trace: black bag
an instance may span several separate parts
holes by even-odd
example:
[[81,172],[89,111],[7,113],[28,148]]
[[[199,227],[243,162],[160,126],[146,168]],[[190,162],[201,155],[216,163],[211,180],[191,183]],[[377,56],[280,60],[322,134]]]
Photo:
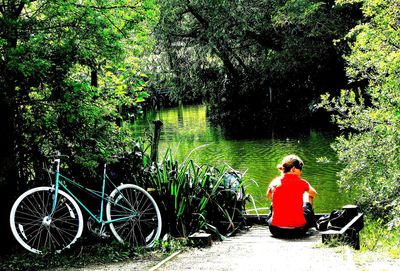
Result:
[[324,215],[319,218],[316,222],[316,226],[317,230],[322,231],[326,231],[328,229],[328,225],[331,215],[337,211],[332,211],[330,214]]
[[339,230],[343,228],[347,223],[349,223],[354,216],[352,216],[346,211],[348,210],[333,210],[330,214],[320,217],[316,223],[316,226],[317,230],[321,231],[332,230]]

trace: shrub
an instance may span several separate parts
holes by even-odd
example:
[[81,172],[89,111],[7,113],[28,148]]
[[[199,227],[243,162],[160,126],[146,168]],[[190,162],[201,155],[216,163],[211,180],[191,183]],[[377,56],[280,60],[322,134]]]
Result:
[[[375,1],[365,0],[362,8],[365,20],[348,34],[352,51],[346,58],[348,64],[347,73],[353,82],[363,83],[366,87],[360,90],[343,90],[340,97],[332,98],[328,95],[324,96],[321,106],[335,113],[332,118],[343,132],[337,139],[333,147],[337,151],[340,162],[344,164],[344,169],[339,173],[341,187],[356,195],[358,203],[369,213],[376,217],[380,217],[387,223],[399,225],[400,211],[400,145],[400,130],[398,129],[400,120],[400,77],[399,69],[400,57],[398,43],[400,33],[394,25],[398,20],[400,7],[392,1],[379,0]],[[343,0],[339,2],[353,2],[350,0]]]

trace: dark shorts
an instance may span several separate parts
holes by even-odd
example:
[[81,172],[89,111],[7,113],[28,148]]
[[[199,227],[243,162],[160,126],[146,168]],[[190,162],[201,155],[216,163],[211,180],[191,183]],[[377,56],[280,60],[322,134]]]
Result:
[[272,235],[279,238],[295,238],[303,236],[307,233],[308,229],[315,226],[314,212],[311,204],[307,202],[303,206],[304,215],[306,220],[306,224],[304,227],[298,228],[283,228],[275,226],[269,224],[269,229]]

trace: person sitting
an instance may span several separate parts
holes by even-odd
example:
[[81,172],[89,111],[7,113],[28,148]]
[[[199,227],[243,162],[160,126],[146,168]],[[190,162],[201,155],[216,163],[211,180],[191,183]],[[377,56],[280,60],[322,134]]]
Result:
[[277,167],[281,172],[281,176],[274,179],[270,184],[267,190],[267,196],[272,202],[272,215],[268,222],[270,231],[273,236],[283,238],[294,238],[304,236],[310,227],[314,226],[315,222],[314,219],[313,200],[317,193],[315,189],[305,180],[301,178],[302,171],[304,164],[302,160],[297,155],[290,155],[283,158],[282,164]]

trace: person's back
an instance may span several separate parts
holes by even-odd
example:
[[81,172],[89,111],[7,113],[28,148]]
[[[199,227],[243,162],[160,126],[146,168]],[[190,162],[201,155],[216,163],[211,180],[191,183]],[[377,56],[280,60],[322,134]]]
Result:
[[[277,178],[272,181],[268,188],[267,193],[268,198],[272,200],[272,217],[269,223],[269,227],[272,234],[279,237],[292,237],[304,234],[313,223],[314,215],[312,205],[312,199],[317,194],[315,189],[305,180],[300,178],[302,172],[303,162],[298,156],[290,155],[284,158],[281,166],[277,167],[282,171],[282,176]],[[304,195],[307,194],[307,200],[304,202]]]
[[276,188],[272,198],[273,212],[272,220],[271,224],[275,226],[282,227],[301,227],[305,226],[306,222],[303,212],[303,193],[309,190],[309,184],[304,180],[300,179],[297,175],[289,174],[285,174],[281,179],[281,184]]

